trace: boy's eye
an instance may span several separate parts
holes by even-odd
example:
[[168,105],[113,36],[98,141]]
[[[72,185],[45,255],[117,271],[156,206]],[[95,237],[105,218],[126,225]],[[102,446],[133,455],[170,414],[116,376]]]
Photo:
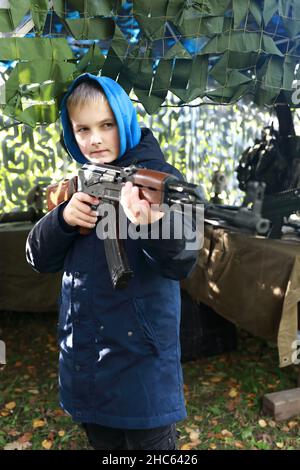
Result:
[[113,123],[111,122],[107,122],[109,123],[105,123],[104,126],[105,128],[109,128],[113,126]]
[[89,129],[85,127],[83,127],[78,129],[77,128],[77,132],[81,132],[86,131]]

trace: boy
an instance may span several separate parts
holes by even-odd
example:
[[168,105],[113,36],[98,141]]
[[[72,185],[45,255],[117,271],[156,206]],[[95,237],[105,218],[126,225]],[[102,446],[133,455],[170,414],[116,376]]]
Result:
[[[179,339],[180,307],[180,288],[178,280],[187,276],[196,264],[197,252],[186,249],[186,239],[125,239],[124,243],[130,265],[135,275],[124,290],[114,290],[111,283],[102,240],[96,236],[97,213],[90,207],[99,203],[98,199],[77,191],[70,200],[58,206],[37,223],[29,235],[27,242],[27,260],[38,272],[56,272],[63,269],[62,288],[60,299],[58,334],[60,349],[60,397],[62,406],[76,422],[82,423],[92,446],[96,449],[124,449],[167,450],[176,448],[175,422],[186,417],[184,402]],[[136,165],[181,176],[179,172],[165,161],[157,141],[149,129],[140,129],[134,108],[126,92],[113,79],[85,74],[75,80],[64,97],[61,108],[61,117],[65,144],[71,156],[79,163],[105,163],[118,166]],[[137,225],[159,226],[164,214],[152,209],[146,201],[139,198],[138,189],[127,182],[122,190],[120,203],[129,221]],[[88,236],[79,235],[78,226],[92,229]]]

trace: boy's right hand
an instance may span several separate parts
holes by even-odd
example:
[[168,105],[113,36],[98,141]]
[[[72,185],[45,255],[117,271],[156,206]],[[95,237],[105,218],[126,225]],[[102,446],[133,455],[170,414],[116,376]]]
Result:
[[82,192],[75,192],[72,197],[64,209],[63,213],[63,217],[66,223],[72,226],[76,226],[83,227],[91,229],[95,227],[97,220],[97,212],[91,209],[91,205],[99,205],[99,199]]

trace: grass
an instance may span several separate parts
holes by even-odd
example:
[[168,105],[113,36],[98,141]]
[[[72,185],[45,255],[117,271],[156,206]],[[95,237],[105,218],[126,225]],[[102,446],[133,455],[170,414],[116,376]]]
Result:
[[[295,387],[297,383],[298,370],[296,366],[279,369],[278,365],[277,349],[266,342],[253,337],[240,330],[238,350],[227,354],[206,358],[184,364],[184,386],[188,418],[177,425],[180,432],[179,448],[183,450],[194,449],[300,449],[299,429],[300,416],[281,422],[276,422],[269,417],[262,414],[261,407],[263,394]],[[57,385],[57,367],[58,353],[56,345],[56,314],[33,314],[1,312],[1,323],[0,337],[5,341],[7,350],[7,364],[0,372],[0,448],[77,450],[90,448],[84,433],[59,407]]]

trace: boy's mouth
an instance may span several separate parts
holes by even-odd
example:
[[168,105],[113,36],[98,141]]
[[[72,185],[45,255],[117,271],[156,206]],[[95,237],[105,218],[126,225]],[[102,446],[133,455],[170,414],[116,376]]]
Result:
[[91,152],[90,154],[93,155],[98,155],[98,154],[100,155],[108,151],[106,150],[108,149],[104,149],[102,150],[96,150]]

